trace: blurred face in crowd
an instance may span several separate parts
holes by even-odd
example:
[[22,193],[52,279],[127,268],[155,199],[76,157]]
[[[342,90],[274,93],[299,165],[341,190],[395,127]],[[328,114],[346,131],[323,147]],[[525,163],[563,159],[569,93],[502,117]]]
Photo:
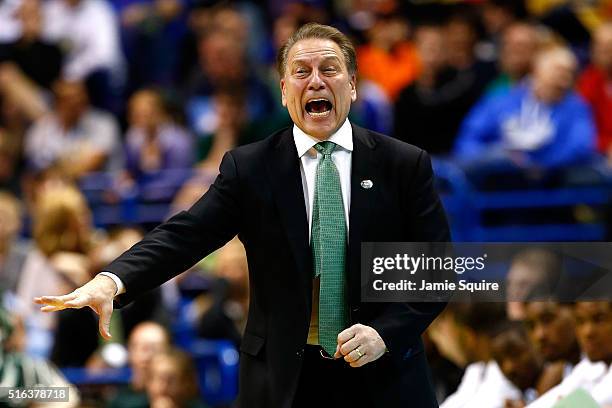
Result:
[[340,47],[333,40],[312,38],[299,41],[292,46],[288,53],[284,76],[280,82],[282,97],[282,104],[287,108],[293,122],[302,130],[309,135],[320,140],[328,139],[346,120],[352,102],[356,100],[356,81],[355,74],[349,73]]
[[532,64],[537,48],[537,42],[538,34],[535,28],[527,24],[520,23],[509,26],[504,32],[501,47],[500,62],[502,70],[514,80],[518,80],[530,72]]
[[245,45],[237,39],[236,35],[226,32],[216,31],[211,33],[202,39],[199,44],[199,56],[200,64],[210,81],[214,85],[231,85],[236,82],[240,83],[243,79],[245,64]]
[[239,242],[232,240],[219,252],[217,261],[216,274],[230,282],[232,294],[238,297],[242,297],[248,295],[248,266],[245,251],[243,245]]
[[519,331],[506,331],[499,335],[494,339],[492,348],[494,357],[504,375],[515,385],[523,391],[531,387],[535,386],[543,367],[543,363],[542,359],[529,339],[526,334],[522,335]]
[[446,48],[448,55],[449,62],[454,66],[460,69],[469,67],[467,65],[471,64],[474,57],[474,46],[477,38],[474,30],[466,21],[458,20],[450,21],[445,28]]
[[24,0],[21,5],[18,12],[18,16],[22,24],[22,36],[26,38],[37,38],[40,34],[42,26],[40,7],[38,0]]
[[553,103],[562,99],[565,95],[573,86],[577,67],[577,62],[572,52],[564,48],[556,48],[551,50],[543,51],[536,57],[533,75],[533,80],[534,92],[539,99],[546,103]]
[[59,118],[65,127],[73,127],[76,123],[86,110],[88,106],[88,99],[86,90],[83,84],[79,82],[58,81],[53,87],[56,98],[56,110]]
[[153,357],[162,352],[169,346],[169,341],[167,333],[160,325],[150,322],[145,322],[137,326],[133,331],[128,342],[128,348],[129,364],[133,371],[133,382],[138,388],[143,387],[150,369],[150,364]]
[[371,43],[384,50],[388,51],[397,44],[407,39],[409,30],[406,20],[396,15],[390,15],[388,16],[379,16],[375,21],[371,29],[367,33]]
[[190,399],[194,397],[195,378],[192,377],[196,374],[187,369],[185,362],[181,361],[169,354],[162,353],[153,357],[150,367],[150,376],[147,385],[147,391],[149,399],[152,405],[162,402],[172,404],[168,406],[181,406]]
[[564,360],[570,357],[572,352],[577,349],[574,319],[571,307],[548,301],[546,302],[530,302],[526,304],[526,323],[532,340],[546,361],[551,361]]
[[440,71],[445,65],[447,61],[447,57],[444,38],[444,33],[440,27],[432,26],[424,26],[417,29],[415,36],[415,44],[418,51],[422,66],[422,71],[425,73],[435,73]]
[[130,100],[129,105],[129,117],[130,125],[147,131],[154,131],[160,123],[163,121],[164,115],[161,99],[157,93],[151,91],[143,90],[134,94]]
[[8,194],[9,193],[0,192],[0,250],[5,250],[5,248],[16,235],[19,231],[21,227],[21,217],[19,203],[16,198]]
[[592,47],[592,57],[593,63],[608,74],[612,74],[612,24],[608,23],[603,25],[595,32]]
[[507,284],[507,299],[511,301],[524,301],[539,288],[548,286],[547,275],[542,271],[523,262],[514,262],[511,266],[506,278]]
[[581,349],[591,361],[603,361],[609,364],[612,362],[612,307],[610,302],[600,301],[598,302],[580,302],[575,305],[574,311],[576,322],[576,332]]

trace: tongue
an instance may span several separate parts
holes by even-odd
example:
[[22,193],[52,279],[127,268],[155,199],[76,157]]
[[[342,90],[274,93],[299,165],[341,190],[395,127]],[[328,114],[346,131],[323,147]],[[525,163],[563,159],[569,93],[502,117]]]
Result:
[[327,111],[327,102],[323,101],[312,101],[314,102],[310,102],[310,110],[315,113],[321,113]]

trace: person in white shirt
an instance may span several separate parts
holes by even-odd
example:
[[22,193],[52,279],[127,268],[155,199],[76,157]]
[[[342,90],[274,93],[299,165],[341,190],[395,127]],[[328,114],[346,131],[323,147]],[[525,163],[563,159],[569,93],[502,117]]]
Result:
[[557,364],[562,365],[563,377],[567,376],[579,362],[581,358],[581,353],[575,331],[575,322],[573,314],[573,305],[569,303],[561,303],[553,301],[535,301],[524,304],[525,316],[525,321],[530,337],[547,364]]
[[118,20],[109,3],[103,0],[52,0],[43,3],[44,19],[43,35],[45,39],[64,44],[67,50],[67,54],[63,72],[65,78],[71,80],[83,80],[96,70],[108,70],[113,71],[120,67],[123,59],[120,48]]
[[496,335],[492,344],[493,355],[503,374],[507,378],[521,391],[522,395],[520,399],[506,402],[506,406],[521,406],[534,400],[559,383],[563,378],[563,364],[546,364],[545,360],[531,340],[525,326],[522,322],[507,322]]
[[562,399],[577,389],[582,389],[590,393],[597,403],[604,405],[612,404],[612,307],[610,301],[598,301],[596,302],[580,302],[575,305],[574,310],[578,340],[585,357],[565,379],[558,385],[528,406],[530,408],[541,408],[553,406],[556,402]]
[[117,171],[122,169],[124,165],[123,148],[120,141],[118,124],[110,114],[91,108],[84,85],[79,82],[61,81],[54,86],[56,100],[53,112],[42,117],[33,124],[26,134],[25,143],[25,157],[32,170],[37,171],[43,171],[51,167],[55,167],[76,178],[80,177],[92,171]]
[[447,310],[446,316],[442,318],[446,327],[439,331],[439,326],[432,331],[432,338],[438,347],[441,353],[460,363],[457,359],[457,355],[461,355],[467,365],[463,378],[456,392],[449,396],[439,407],[444,408],[503,408],[506,400],[520,398],[521,391],[505,378],[496,362],[492,359],[491,348],[491,340],[498,324],[505,320],[505,305],[496,303],[451,304]]

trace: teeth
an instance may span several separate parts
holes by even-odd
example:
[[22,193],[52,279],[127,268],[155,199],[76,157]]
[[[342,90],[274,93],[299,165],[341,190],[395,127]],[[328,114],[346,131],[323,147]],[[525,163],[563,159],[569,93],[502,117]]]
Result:
[[329,109],[328,111],[316,113],[314,112],[307,112],[310,116],[315,117],[323,117],[329,115],[330,111],[331,112]]
[[317,98],[315,99],[311,99],[307,101],[310,102],[315,102],[324,101],[329,102],[329,100],[325,98]]

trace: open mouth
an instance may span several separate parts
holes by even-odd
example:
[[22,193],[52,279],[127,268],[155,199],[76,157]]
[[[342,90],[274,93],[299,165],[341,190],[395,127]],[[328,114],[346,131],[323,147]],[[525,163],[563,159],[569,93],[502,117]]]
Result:
[[312,99],[307,102],[305,106],[306,111],[310,116],[315,117],[324,117],[329,115],[331,111],[333,106],[331,102],[324,98],[315,98],[317,99]]

